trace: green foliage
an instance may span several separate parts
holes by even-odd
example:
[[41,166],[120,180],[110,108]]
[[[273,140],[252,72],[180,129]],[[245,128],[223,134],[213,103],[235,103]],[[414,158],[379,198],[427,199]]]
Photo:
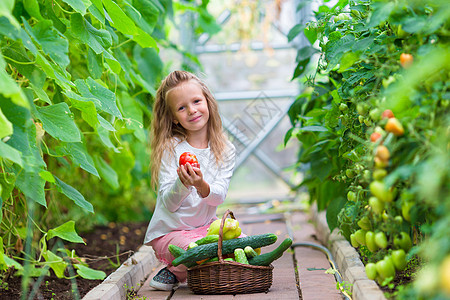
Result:
[[[171,0],[90,0],[78,1],[56,0],[1,0],[0,5],[0,162],[0,269],[4,271],[13,266],[25,277],[48,273],[49,267],[59,277],[64,277],[70,263],[59,249],[48,249],[47,241],[55,237],[70,242],[84,242],[75,231],[75,222],[79,229],[86,230],[95,224],[113,221],[147,220],[151,218],[155,195],[150,187],[148,126],[152,118],[151,106],[157,86],[165,73],[165,66],[159,54],[159,47],[179,48],[170,40],[168,35],[177,12]],[[198,5],[190,4],[194,14],[194,25],[197,35],[206,32],[213,34],[220,29],[207,11],[208,0]],[[77,274],[89,279],[101,279],[105,276],[83,264],[74,264]],[[181,49],[180,54],[196,61],[195,57]],[[23,266],[16,260],[24,260]]]
[[[307,46],[299,50],[294,78],[302,76],[310,62],[317,61],[316,70],[305,78],[308,86],[291,107],[289,116],[293,126],[286,135],[286,139],[297,138],[301,144],[297,165],[298,169],[305,172],[305,179],[300,186],[307,186],[311,200],[316,202],[320,210],[327,208],[327,220],[331,230],[337,227],[347,239],[361,228],[362,222],[374,231],[367,232],[364,243],[369,239],[370,262],[390,263],[392,250],[402,248],[411,255],[420,253],[434,269],[435,277],[439,275],[439,266],[450,251],[448,240],[449,227],[441,225],[449,218],[450,196],[448,183],[450,176],[448,149],[449,141],[449,68],[450,64],[449,21],[450,9],[446,2],[421,0],[409,1],[339,1],[334,7],[320,6],[315,13],[316,21],[303,26],[295,26],[290,33],[290,39],[303,32],[310,42],[320,48],[320,55],[314,55],[316,46]],[[428,299],[443,297],[438,285],[431,288],[418,285],[414,293]],[[380,249],[371,239],[378,232],[385,232],[388,246]],[[382,117],[387,109],[392,111],[394,117]],[[378,277],[378,283],[386,282],[388,278]],[[411,251],[409,241],[401,239],[410,239],[415,246]]]

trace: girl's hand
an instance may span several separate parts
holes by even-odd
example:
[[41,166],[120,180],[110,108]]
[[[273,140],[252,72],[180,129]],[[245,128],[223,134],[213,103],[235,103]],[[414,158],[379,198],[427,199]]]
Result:
[[200,194],[204,197],[209,196],[209,184],[204,181],[202,172],[201,172],[200,168],[192,166],[188,163],[183,166],[178,167],[177,170],[178,175],[182,183],[187,187],[191,186],[195,187]]

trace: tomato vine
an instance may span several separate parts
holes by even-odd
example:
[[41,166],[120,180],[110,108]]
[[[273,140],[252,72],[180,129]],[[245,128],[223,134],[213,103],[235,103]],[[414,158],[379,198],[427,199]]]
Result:
[[[301,145],[297,166],[299,170],[305,172],[305,179],[299,186],[307,186],[311,201],[315,201],[320,209],[327,209],[327,220],[331,230],[337,227],[354,247],[362,247],[362,251],[368,254],[367,274],[381,285],[391,285],[397,272],[415,255],[420,255],[424,260],[423,276],[429,276],[434,270],[434,284],[414,284],[408,289],[402,289],[406,298],[412,295],[429,299],[443,297],[448,291],[448,282],[439,284],[438,277],[446,274],[441,267],[445,258],[450,256],[450,245],[445,241],[450,234],[448,225],[450,202],[449,183],[450,175],[448,151],[450,141],[449,96],[450,36],[449,8],[445,1],[384,1],[352,1],[340,0],[333,6],[321,5],[315,12],[316,20],[305,25],[299,24],[292,28],[289,38],[304,32],[311,44],[299,50],[293,78],[304,78],[306,88],[289,110],[292,127],[286,134],[286,139],[297,138]],[[429,244],[435,245],[439,251],[430,251]]]

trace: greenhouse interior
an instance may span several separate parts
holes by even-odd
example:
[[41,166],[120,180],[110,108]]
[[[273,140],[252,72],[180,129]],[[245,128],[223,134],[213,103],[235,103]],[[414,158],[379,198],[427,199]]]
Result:
[[0,299],[277,299],[450,299],[450,5],[444,0],[118,0],[1,0],[0,11]]

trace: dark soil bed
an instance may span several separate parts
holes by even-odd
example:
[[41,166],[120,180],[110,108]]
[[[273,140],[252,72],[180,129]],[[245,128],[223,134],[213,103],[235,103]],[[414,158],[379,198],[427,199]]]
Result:
[[[74,249],[77,255],[85,260],[91,268],[104,271],[108,275],[115,271],[123,262],[137,251],[142,244],[147,227],[148,222],[142,223],[126,223],[120,224],[112,223],[107,226],[98,226],[92,232],[80,234],[85,240],[86,245],[80,244],[73,244],[65,246],[70,250]],[[72,287],[72,281],[67,279],[58,279],[51,270],[51,276],[40,278],[35,278],[33,285],[35,289],[39,288],[35,294],[34,299],[76,299],[73,293],[78,293],[80,299],[90,291],[90,290],[102,282],[101,280],[87,280],[80,277],[76,277],[76,287]],[[0,287],[0,299],[21,299],[21,278],[13,275],[6,278]]]

